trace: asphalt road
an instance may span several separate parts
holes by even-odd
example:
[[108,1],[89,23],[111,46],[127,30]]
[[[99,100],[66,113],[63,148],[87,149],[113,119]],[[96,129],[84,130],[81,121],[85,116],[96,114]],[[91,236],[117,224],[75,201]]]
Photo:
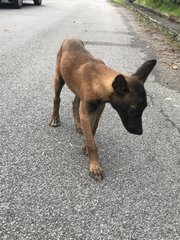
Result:
[[127,10],[115,7],[105,0],[44,0],[42,7],[35,7],[30,1],[20,10],[13,10],[10,5],[1,5],[0,12],[0,158],[1,165],[0,228],[0,239],[5,240],[135,240],[180,240],[180,234],[180,110],[180,97],[179,93],[162,86],[158,82],[157,76],[164,77],[158,65],[146,82],[146,86],[148,97],[148,106],[143,115],[144,134],[140,136],[135,136],[126,132],[117,114],[111,107],[107,106],[100,123],[96,137],[101,159],[105,172],[105,179],[99,182],[95,181],[88,176],[88,162],[86,157],[81,154],[83,139],[74,129],[71,110],[72,106],[73,94],[65,87],[62,94],[61,120],[63,125],[58,128],[50,128],[48,124],[52,109],[53,89],[53,84],[52,80],[56,54],[63,39],[69,37],[81,38],[92,53],[103,60],[110,66],[121,71],[132,73],[146,60],[153,58],[158,58],[151,48],[146,49],[146,37],[140,37],[134,23],[134,19]]

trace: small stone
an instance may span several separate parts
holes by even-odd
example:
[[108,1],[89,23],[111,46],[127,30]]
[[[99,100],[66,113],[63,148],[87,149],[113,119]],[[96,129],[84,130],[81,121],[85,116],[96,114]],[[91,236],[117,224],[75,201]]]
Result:
[[177,65],[174,65],[171,67],[175,70],[177,70],[178,69]]

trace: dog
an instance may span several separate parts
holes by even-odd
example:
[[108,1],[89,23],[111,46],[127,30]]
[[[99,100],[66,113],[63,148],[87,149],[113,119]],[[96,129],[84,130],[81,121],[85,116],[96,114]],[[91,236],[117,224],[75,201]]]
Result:
[[99,120],[104,109],[106,103],[110,103],[112,107],[116,110],[121,119],[124,126],[127,131],[132,134],[141,135],[143,131],[142,124],[142,114],[147,105],[146,92],[144,88],[144,83],[150,73],[156,64],[156,60],[150,60],[145,62],[136,72],[131,75],[123,74],[109,67],[101,60],[96,58],[88,51],[86,49],[83,42],[78,39],[65,39],[62,44],[57,56],[54,78],[54,88],[55,94],[53,108],[53,112],[49,124],[50,126],[55,127],[60,125],[59,111],[60,101],[60,93],[65,83],[75,95],[73,103],[73,115],[76,129],[79,133],[83,132],[85,139],[84,153],[88,154],[89,160],[89,175],[95,179],[104,179],[104,174],[103,169],[99,159],[98,150],[94,138],[98,125]]

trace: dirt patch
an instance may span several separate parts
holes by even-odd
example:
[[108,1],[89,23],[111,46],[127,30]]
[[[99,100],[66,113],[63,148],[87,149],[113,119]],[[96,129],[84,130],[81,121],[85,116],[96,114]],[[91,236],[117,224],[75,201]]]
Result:
[[180,23],[180,17],[171,15],[169,16],[169,20],[175,22]]

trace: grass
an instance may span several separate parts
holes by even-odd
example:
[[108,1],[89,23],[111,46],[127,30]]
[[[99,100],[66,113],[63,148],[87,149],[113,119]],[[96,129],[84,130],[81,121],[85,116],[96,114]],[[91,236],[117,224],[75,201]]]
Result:
[[[137,21],[141,22],[144,22],[144,25],[148,26],[149,28],[151,25],[152,29],[158,29],[162,35],[163,35],[169,39],[171,44],[174,49],[178,49],[179,51],[180,47],[180,41],[176,39],[173,35],[166,31],[161,28],[160,28],[155,24],[149,21],[149,20],[142,16],[137,13],[136,15],[139,20]],[[131,9],[131,4],[127,4],[127,1],[125,0],[111,0],[111,2],[115,3],[127,8]],[[146,0],[137,0],[134,2],[139,2],[137,3],[142,4],[143,2],[147,2],[148,0],[145,1]],[[180,5],[179,7],[177,7],[177,4],[176,6],[176,11],[177,9],[177,8],[179,9],[178,11],[180,11]],[[152,6],[148,5],[148,6],[152,8]],[[150,1],[152,2],[152,0],[149,0]],[[157,7],[156,10],[158,10]],[[180,16],[180,13],[179,14]],[[179,19],[179,16],[178,17]]]
[[154,1],[155,0],[136,0],[135,2],[142,5],[150,7],[155,10],[165,14],[169,16],[173,16],[180,17],[180,5],[176,5],[171,3],[171,4],[166,3],[162,4],[159,3]]
[[123,6],[128,8],[129,7],[125,0],[111,0],[111,2],[122,5]]
[[[153,9],[169,16],[171,16],[180,17],[180,3],[179,5],[171,4],[173,3],[169,4],[167,3],[161,4],[157,2],[154,2],[154,0],[137,0],[134,2],[148,7],[149,7]],[[127,1],[125,0],[110,0],[114,3],[116,3],[126,7],[128,7]]]

